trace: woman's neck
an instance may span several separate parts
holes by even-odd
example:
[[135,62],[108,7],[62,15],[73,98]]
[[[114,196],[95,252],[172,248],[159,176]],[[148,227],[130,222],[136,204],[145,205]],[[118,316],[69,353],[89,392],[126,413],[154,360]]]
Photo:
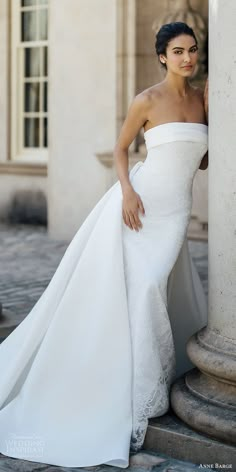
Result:
[[184,98],[188,96],[191,88],[190,86],[187,78],[176,75],[170,74],[167,73],[166,77],[163,82],[163,84],[165,84],[167,90],[177,98]]

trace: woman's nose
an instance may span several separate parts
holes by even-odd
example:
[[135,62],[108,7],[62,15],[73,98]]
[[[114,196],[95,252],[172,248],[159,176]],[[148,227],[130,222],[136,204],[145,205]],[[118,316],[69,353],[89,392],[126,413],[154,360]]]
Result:
[[190,62],[190,57],[189,53],[185,53],[184,58],[184,62]]

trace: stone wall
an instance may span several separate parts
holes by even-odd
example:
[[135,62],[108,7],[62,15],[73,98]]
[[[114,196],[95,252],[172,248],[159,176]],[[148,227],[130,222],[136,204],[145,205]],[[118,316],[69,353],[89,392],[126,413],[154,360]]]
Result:
[[50,146],[49,153],[49,195],[48,202],[50,234],[55,237],[68,238],[74,234],[92,208],[108,187],[110,171],[105,168],[96,158],[96,153],[113,149],[116,137],[116,2],[108,0],[69,0],[50,0],[50,9],[49,40],[50,87],[49,108],[50,112],[49,135]]

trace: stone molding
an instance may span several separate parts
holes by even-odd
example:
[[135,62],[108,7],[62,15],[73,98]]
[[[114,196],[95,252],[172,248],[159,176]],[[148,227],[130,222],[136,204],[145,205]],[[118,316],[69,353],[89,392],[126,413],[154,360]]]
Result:
[[0,165],[0,174],[8,174],[25,175],[46,176],[47,176],[47,164],[29,163],[12,162],[8,161],[9,162],[1,162]]
[[236,386],[236,364],[235,349],[236,345],[233,340],[225,338],[208,327],[204,328],[190,338],[186,346],[188,355],[192,362],[203,372],[209,376],[214,377],[221,380],[222,382],[231,383]]

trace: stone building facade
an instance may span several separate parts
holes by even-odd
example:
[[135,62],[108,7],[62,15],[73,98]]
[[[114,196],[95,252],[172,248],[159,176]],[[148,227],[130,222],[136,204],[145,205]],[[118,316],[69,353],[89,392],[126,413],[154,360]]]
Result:
[[[1,102],[0,121],[0,217],[14,216],[14,209],[23,214],[35,214],[45,222],[47,216],[49,232],[55,238],[70,239],[98,200],[117,178],[112,159],[114,145],[129,105],[136,93],[162,80],[163,76],[154,49],[155,31],[159,24],[177,19],[186,21],[193,26],[201,41],[206,38],[208,9],[207,0],[158,0],[0,0],[0,64],[1,68],[0,89]],[[207,171],[199,171],[195,179],[192,215],[197,217],[199,223],[207,223]],[[130,165],[145,156],[142,131],[130,148]],[[193,79],[204,86],[206,70]]]

